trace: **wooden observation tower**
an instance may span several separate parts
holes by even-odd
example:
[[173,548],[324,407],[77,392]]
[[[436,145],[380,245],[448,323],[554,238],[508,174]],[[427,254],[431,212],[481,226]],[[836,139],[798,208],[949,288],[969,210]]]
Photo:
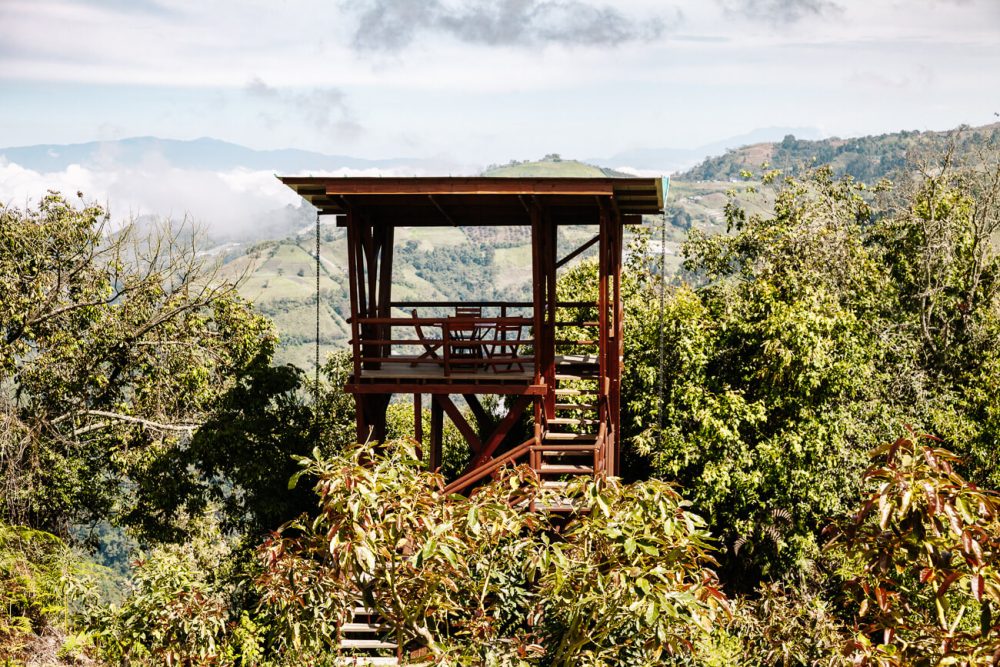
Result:
[[[620,393],[623,344],[621,280],[624,225],[640,224],[642,215],[662,212],[663,198],[660,178],[370,178],[280,177],[284,183],[347,230],[353,370],[345,387],[356,399],[358,440],[385,438],[387,407],[393,394],[413,395],[416,438],[428,450],[432,470],[440,464],[444,415],[451,419],[470,447],[471,463],[457,479],[449,480],[447,491],[464,492],[508,462],[527,463],[544,479],[619,472]],[[393,240],[396,227],[501,226],[530,226],[532,254],[532,301],[519,302],[476,301],[464,302],[394,301],[392,297]],[[599,249],[595,301],[558,302],[556,292],[557,270],[594,245]],[[590,225],[594,237],[560,257],[557,246],[559,226]],[[509,433],[526,411],[532,417],[533,433],[524,443],[510,442]],[[496,423],[492,433],[479,434],[453,400],[462,395],[478,421]],[[502,395],[503,415],[488,421],[479,396]],[[431,419],[429,442],[424,442],[421,414],[424,396],[430,401]]]

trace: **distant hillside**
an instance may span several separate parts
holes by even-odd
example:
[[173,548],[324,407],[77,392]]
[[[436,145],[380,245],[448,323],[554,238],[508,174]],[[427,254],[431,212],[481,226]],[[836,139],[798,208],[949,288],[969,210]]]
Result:
[[227,170],[239,168],[280,172],[303,172],[332,171],[340,169],[400,169],[405,168],[435,170],[454,168],[439,161],[417,158],[366,159],[342,155],[333,155],[298,149],[258,150],[212,138],[202,138],[191,140],[174,140],[147,136],[112,140],[60,145],[53,144],[0,148],[0,156],[25,168],[41,172],[49,172],[62,170],[73,164],[91,168],[116,167],[135,167],[154,161],[162,161],[174,168],[202,170]]
[[728,151],[720,156],[709,158],[690,170],[676,176],[676,180],[693,181],[727,181],[739,179],[742,170],[759,173],[764,163],[790,174],[807,167],[829,164],[837,175],[847,174],[857,179],[869,182],[892,176],[919,154],[942,151],[954,138],[960,153],[970,153],[988,141],[1000,142],[1000,122],[982,127],[936,132],[903,131],[895,133],[846,139],[832,138],[812,141],[798,139],[792,135],[786,136],[783,141],[752,144]]
[[589,163],[618,167],[627,167],[655,173],[666,174],[690,168],[709,156],[719,155],[730,149],[757,143],[776,141],[789,134],[806,139],[818,139],[823,136],[818,129],[810,127],[769,127],[755,129],[749,132],[706,144],[693,148],[669,148],[645,146],[619,152],[609,157],[585,159]]
[[557,154],[550,154],[537,161],[512,161],[503,165],[490,165],[482,174],[483,176],[508,177],[632,177],[633,175],[583,162],[563,159]]

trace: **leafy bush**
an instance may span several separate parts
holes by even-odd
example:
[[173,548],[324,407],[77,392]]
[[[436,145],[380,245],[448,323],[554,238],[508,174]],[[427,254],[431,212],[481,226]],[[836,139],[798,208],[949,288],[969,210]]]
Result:
[[1000,659],[1000,618],[993,617],[1000,604],[1000,494],[978,488],[958,475],[952,467],[958,457],[933,444],[936,438],[910,435],[876,451],[885,460],[865,473],[872,491],[858,513],[838,527],[832,546],[858,567],[852,588],[855,595],[857,634],[850,645],[861,663],[883,666],[937,664],[972,665],[996,665]]
[[304,459],[302,473],[316,476],[321,512],[313,522],[290,524],[261,548],[266,570],[257,582],[264,592],[263,603],[279,608],[277,616],[290,619],[284,650],[320,652],[335,645],[340,625],[350,619],[350,609],[360,600],[380,617],[401,647],[428,650],[436,659],[466,664],[656,664],[667,654],[681,654],[695,647],[697,637],[709,633],[727,601],[716,587],[707,531],[670,486],[656,481],[629,486],[614,480],[572,483],[567,493],[579,501],[579,510],[560,532],[548,514],[525,511],[527,504],[554,502],[528,468],[512,469],[471,496],[441,497],[442,478],[421,470],[412,450],[397,441],[378,451],[362,446],[340,457]]
[[54,655],[71,658],[89,653],[91,645],[89,632],[77,624],[85,615],[85,609],[95,601],[100,585],[109,586],[107,572],[74,552],[58,537],[44,532],[0,522],[0,660],[15,660],[39,653],[44,645]]
[[235,601],[239,577],[232,574],[231,548],[218,529],[218,523],[208,518],[193,520],[188,529],[193,536],[188,543],[161,546],[139,556],[133,565],[130,592],[120,604],[109,605],[95,611],[89,622],[102,658],[114,664],[147,665],[202,665],[255,664],[263,652],[261,631],[248,614],[241,614]]
[[41,632],[57,617],[66,612],[62,591],[62,572],[67,550],[61,540],[47,533],[0,523],[0,657],[17,655],[37,633]]

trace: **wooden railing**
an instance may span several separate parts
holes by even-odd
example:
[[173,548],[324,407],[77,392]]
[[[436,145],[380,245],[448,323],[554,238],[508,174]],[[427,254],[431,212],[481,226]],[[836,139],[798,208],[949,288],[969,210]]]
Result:
[[362,333],[362,338],[350,341],[355,348],[355,359],[364,369],[375,368],[386,362],[404,362],[415,368],[440,368],[446,377],[455,372],[474,372],[481,369],[488,369],[499,373],[516,370],[524,371],[525,365],[534,363],[534,340],[525,336],[533,320],[527,317],[478,317],[447,316],[443,317],[371,317],[358,318]]
[[[363,316],[347,321],[357,325],[358,336],[352,339],[356,371],[380,369],[383,363],[407,362],[412,368],[439,369],[445,378],[457,373],[473,373],[485,370],[500,374],[511,371],[526,372],[538,359],[533,333],[534,321],[532,301],[393,301],[390,306],[397,311],[409,312],[410,316],[371,317]],[[592,340],[579,340],[577,336],[571,340],[555,340],[556,349],[578,349],[581,344],[593,344]],[[596,326],[596,322],[569,320],[555,323],[560,329]],[[591,302],[560,302],[559,308],[588,308],[596,305]],[[459,309],[478,309],[483,316],[447,314]]]
[[536,443],[533,437],[485,464],[467,473],[444,487],[444,494],[460,493],[472,485],[497,471],[505,465],[509,464],[529,454]]

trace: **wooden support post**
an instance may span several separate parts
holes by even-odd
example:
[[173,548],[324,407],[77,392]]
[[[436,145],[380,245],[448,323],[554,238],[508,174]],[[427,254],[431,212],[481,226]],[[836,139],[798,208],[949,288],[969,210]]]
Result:
[[431,427],[430,438],[431,436],[429,467],[430,471],[435,471],[441,466],[443,435],[443,409],[437,401],[431,400]]
[[494,431],[483,445],[480,451],[466,470],[465,474],[488,462],[532,400],[529,396],[520,396],[514,402],[507,414],[500,422]]
[[543,260],[545,271],[546,317],[544,344],[543,348],[546,380],[549,389],[545,397],[544,406],[546,419],[555,418],[555,327],[557,312],[556,280],[557,240],[557,231],[555,222],[547,212],[544,217],[545,237]]
[[599,271],[598,300],[599,377],[598,400],[599,419],[609,428],[610,410],[608,391],[609,387],[610,367],[610,339],[612,335],[610,331],[608,293],[609,282],[608,277],[610,268],[609,263],[609,248],[611,244],[611,227],[608,208],[605,202],[599,199],[600,211]]
[[[544,277],[539,249],[543,242],[541,213],[536,203],[532,202],[529,208],[529,212],[531,223],[532,255],[533,332],[534,384],[541,384],[543,338],[542,340],[543,322],[542,318],[544,305],[543,299]],[[544,396],[534,401],[534,436],[536,443],[540,443],[542,432],[544,416],[543,404]],[[549,386],[546,391],[554,391]]]
[[610,390],[610,411],[611,422],[609,426],[613,428],[611,442],[613,449],[609,475],[620,475],[621,433],[620,425],[621,381],[624,348],[624,311],[621,286],[622,275],[623,228],[617,209],[615,215],[611,225],[613,232],[613,241],[611,251],[611,272],[614,280],[613,301],[614,323],[614,343],[612,351],[611,381]]
[[[391,300],[392,268],[394,233],[394,225],[382,224],[380,231],[380,249],[377,309],[378,318],[389,318],[391,314]],[[390,325],[386,324],[379,327],[380,332],[379,337],[384,340],[388,340],[392,338]],[[391,352],[391,344],[386,344],[380,348],[379,357],[388,357]]]
[[473,394],[462,394],[475,418],[479,427],[479,431],[482,432],[491,425],[492,420],[482,405],[477,395]]
[[474,454],[478,455],[482,449],[482,443],[477,434],[448,395],[442,394],[435,394],[433,397],[434,402],[440,405],[458,429],[468,443]]
[[423,432],[422,409],[422,394],[417,391],[414,395],[414,439],[417,444],[417,454],[418,458],[422,459]]

